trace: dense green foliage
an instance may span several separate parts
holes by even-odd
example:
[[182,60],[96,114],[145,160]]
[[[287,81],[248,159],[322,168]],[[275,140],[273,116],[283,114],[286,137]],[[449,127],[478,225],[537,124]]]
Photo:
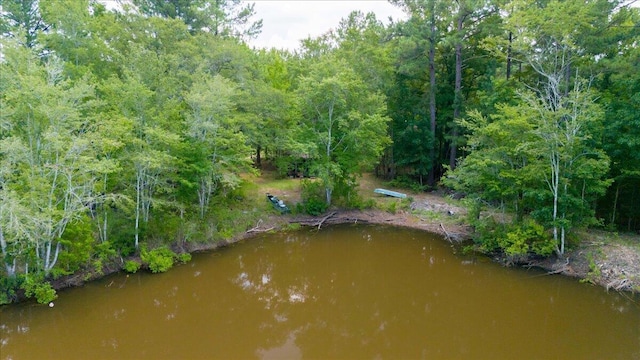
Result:
[[[300,211],[319,215],[335,204],[360,208],[371,205],[356,194],[359,173],[367,170],[421,190],[443,183],[471,199],[480,249],[505,253],[513,262],[532,255],[563,254],[572,228],[597,225],[631,230],[640,228],[640,41],[639,12],[618,0],[575,1],[393,0],[409,18],[385,25],[372,14],[351,13],[338,27],[317,38],[304,39],[297,51],[251,49],[244,43],[262,28],[252,5],[235,0],[134,0],[115,12],[92,0],[3,0],[0,21],[0,250],[0,303],[11,302],[20,290],[42,302],[56,297],[47,280],[81,271],[100,274],[105,266],[123,257],[126,270],[134,273],[142,264],[154,272],[166,271],[178,259],[170,247],[195,241],[212,242],[227,239],[250,226],[254,213],[240,207],[245,184],[241,175],[261,169],[264,158],[277,166],[281,174],[318,177],[305,185]],[[511,221],[495,221],[479,215],[488,206],[506,215]]]
[[169,249],[165,247],[160,247],[149,251],[143,248],[141,251],[140,257],[143,263],[154,273],[166,272],[174,265],[176,254]]

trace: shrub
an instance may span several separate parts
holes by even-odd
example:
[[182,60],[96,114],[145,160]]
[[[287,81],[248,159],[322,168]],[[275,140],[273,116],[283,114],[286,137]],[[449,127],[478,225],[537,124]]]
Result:
[[109,263],[112,259],[116,257],[117,253],[109,241],[105,241],[94,246],[93,251],[92,258],[92,262],[95,272],[101,275],[103,272],[104,263]]
[[147,265],[150,270],[154,273],[158,273],[165,272],[173,266],[174,262],[175,253],[169,249],[165,247],[161,247],[148,251],[144,248],[141,252],[141,259],[143,263]]
[[304,212],[310,215],[316,216],[321,214],[325,212],[327,208],[327,205],[325,201],[316,199],[317,198],[311,198],[303,202],[303,208]]
[[56,291],[51,287],[51,284],[45,281],[43,276],[35,275],[29,275],[25,277],[25,281],[21,286],[25,291],[25,295],[29,298],[35,298],[38,303],[42,304],[46,304],[56,299],[57,297]]
[[350,190],[347,194],[342,196],[342,198],[337,199],[336,205],[337,203],[342,207],[350,209],[355,209],[362,210],[374,208],[376,207],[376,201],[371,198],[365,199],[361,196],[354,190]]
[[124,264],[124,270],[129,273],[135,273],[140,269],[141,265],[140,263],[134,260],[126,260]]
[[301,184],[302,192],[301,194],[302,200],[301,210],[306,213],[310,215],[316,216],[322,214],[327,210],[328,206],[324,199],[324,189],[321,183],[307,180],[303,180]]
[[395,187],[400,188],[409,189],[415,192],[422,192],[428,189],[428,185],[421,185],[417,180],[410,177],[406,175],[401,175],[392,180],[387,184],[391,187]]
[[392,214],[396,214],[398,209],[398,202],[396,201],[390,201],[386,207],[386,211]]
[[177,254],[177,259],[180,263],[184,264],[190,261],[191,261],[192,257],[191,254],[187,253],[182,253],[178,255]]
[[401,202],[401,208],[404,210],[409,210],[411,209],[411,205],[414,201],[414,198],[410,196],[407,197],[402,199]]
[[498,223],[492,218],[487,218],[480,220],[476,220],[476,232],[477,236],[475,240],[479,250],[486,253],[501,252],[505,254],[511,263],[526,259],[529,255],[542,256],[548,256],[552,254],[555,249],[555,242],[545,232],[543,226],[531,219],[515,224],[502,224]]
[[[114,211],[109,218],[109,240],[112,249],[114,249],[120,256],[125,257],[133,254],[137,251],[133,240],[135,236],[135,229],[130,222],[130,218],[123,213]],[[147,223],[141,222],[139,230],[139,239],[146,239],[146,233]]]
[[75,273],[82,267],[88,264],[92,253],[92,246],[94,241],[91,224],[91,220],[85,215],[79,220],[70,222],[59,240],[60,244],[64,247],[65,251],[61,251],[59,255],[56,267],[52,271],[53,278],[63,275],[67,275]]
[[362,209],[361,207],[360,210],[368,209],[372,209],[376,207],[377,205],[376,201],[374,199],[370,198],[366,200],[365,200],[362,205]]
[[395,214],[400,210],[402,210],[407,211],[411,209],[411,205],[414,201],[413,197],[407,197],[399,200],[397,199],[389,199],[389,202],[386,207],[386,211],[390,213]]
[[600,278],[602,274],[600,267],[598,267],[594,253],[588,253],[587,255],[587,259],[589,262],[589,271],[584,279],[581,280],[581,282],[586,283],[596,284],[598,278]]
[[8,304],[13,302],[17,300],[17,295],[16,290],[20,288],[23,281],[23,277],[19,276],[6,277],[2,276],[4,277],[0,277],[0,305]]
[[519,224],[507,226],[505,235],[496,239],[499,246],[510,259],[526,258],[530,254],[545,256],[549,256],[555,248],[555,243],[545,234],[543,226],[532,220],[527,220]]

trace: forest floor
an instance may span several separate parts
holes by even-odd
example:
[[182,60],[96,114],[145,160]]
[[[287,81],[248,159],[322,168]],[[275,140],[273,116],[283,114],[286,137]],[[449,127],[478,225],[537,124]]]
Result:
[[[365,174],[359,181],[359,192],[364,200],[374,199],[376,205],[375,209],[357,210],[330,210],[324,215],[314,217],[303,215],[290,215],[282,216],[273,214],[263,219],[242,237],[247,237],[254,233],[270,230],[285,229],[294,224],[320,227],[328,224],[347,223],[361,223],[386,224],[419,229],[443,235],[448,241],[462,243],[472,238],[473,230],[466,222],[466,209],[461,201],[455,200],[441,192],[415,192],[391,188],[382,181],[369,174]],[[529,267],[538,267],[545,270],[551,275],[560,274],[577,278],[582,281],[602,286],[609,290],[640,292],[640,235],[628,233],[624,234],[591,229],[578,231],[576,235],[580,240],[567,251],[563,259],[553,256],[543,260],[538,260],[522,265]],[[267,192],[277,196],[290,205],[300,202],[300,179],[275,180],[271,174],[263,172],[263,175],[255,179],[257,185],[256,196],[264,197]],[[373,193],[374,189],[379,187],[406,193],[410,201],[403,202],[399,199],[383,196]],[[496,261],[503,262],[499,257]]]

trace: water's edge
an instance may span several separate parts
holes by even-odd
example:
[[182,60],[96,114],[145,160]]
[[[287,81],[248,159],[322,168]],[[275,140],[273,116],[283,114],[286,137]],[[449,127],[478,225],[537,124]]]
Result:
[[[403,212],[392,214],[379,210],[360,211],[356,210],[336,210],[326,215],[318,216],[269,215],[266,219],[257,226],[240,233],[229,239],[212,243],[200,243],[194,242],[172,245],[172,250],[178,253],[195,253],[212,251],[229,246],[234,243],[250,239],[255,236],[267,232],[276,232],[289,231],[304,225],[318,228],[333,225],[355,223],[363,223],[393,226],[416,229],[441,236],[454,244],[462,244],[471,240],[474,231],[470,226],[460,225],[450,228],[445,228],[440,222],[434,221],[428,222],[422,219],[416,223],[413,215]],[[51,282],[52,287],[57,291],[69,288],[82,286],[88,282],[98,280],[123,270],[124,262],[128,260],[141,260],[136,257],[118,258],[115,262],[105,264],[101,272],[94,269],[87,269],[72,275],[60,277]],[[610,289],[606,282],[599,282],[589,274],[589,269],[567,266],[566,259],[560,259],[553,257],[543,261],[534,263],[516,264],[528,268],[539,268],[555,275],[562,275],[582,280],[587,279],[594,284]],[[514,265],[508,264],[501,258],[495,256],[492,260],[506,267]],[[637,294],[639,287],[632,287],[621,290]],[[584,256],[583,262],[587,262],[586,255],[576,252],[566,257]],[[19,294],[19,302],[26,300],[23,294]]]

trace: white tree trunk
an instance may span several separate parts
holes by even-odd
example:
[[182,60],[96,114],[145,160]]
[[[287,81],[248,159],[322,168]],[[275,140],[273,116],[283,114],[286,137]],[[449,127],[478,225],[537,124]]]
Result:
[[9,254],[8,253],[6,239],[5,241],[4,234],[2,225],[0,222],[0,248],[3,256],[5,268],[8,277],[14,277],[15,275],[16,261],[15,257],[12,264],[13,265],[11,265],[6,262]]
[[136,182],[136,198],[135,221],[135,231],[134,240],[135,248],[138,249],[139,247],[139,234],[140,212],[141,206],[142,180],[142,176],[141,171],[138,171]]

